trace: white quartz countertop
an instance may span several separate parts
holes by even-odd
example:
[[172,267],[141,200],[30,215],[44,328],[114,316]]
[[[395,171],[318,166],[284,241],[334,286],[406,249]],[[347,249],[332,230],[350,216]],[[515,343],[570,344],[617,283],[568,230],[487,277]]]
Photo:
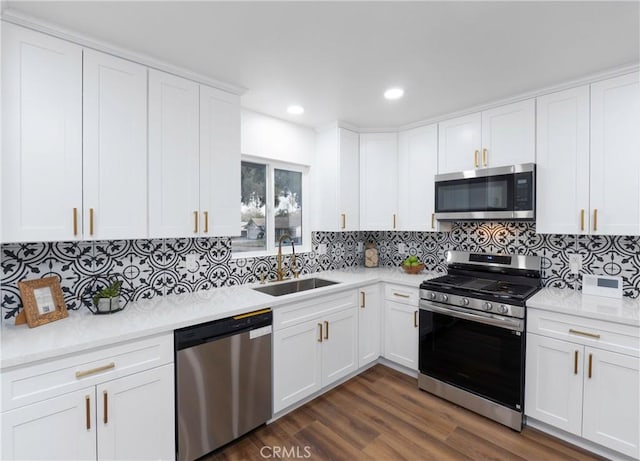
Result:
[[442,274],[425,272],[415,275],[406,274],[399,268],[360,268],[315,273],[300,278],[318,277],[338,282],[338,284],[297,293],[276,297],[252,290],[260,284],[226,287],[180,295],[171,295],[129,303],[125,310],[111,315],[92,315],[87,308],[68,312],[70,317],[34,328],[22,325],[5,324],[0,332],[0,370],[109,345],[120,342],[172,331],[179,328],[228,317],[263,308],[273,308],[313,297],[360,287],[371,283],[384,282],[400,284],[417,288],[422,281]]
[[576,291],[568,289],[544,288],[526,301],[527,308],[534,308],[566,314],[612,322],[633,326],[640,326],[640,300],[626,297],[619,299],[587,295],[583,295],[581,291]]

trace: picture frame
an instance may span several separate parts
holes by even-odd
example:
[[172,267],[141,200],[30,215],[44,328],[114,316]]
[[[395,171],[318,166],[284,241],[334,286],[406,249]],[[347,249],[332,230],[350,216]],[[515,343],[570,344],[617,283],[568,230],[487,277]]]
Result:
[[16,324],[27,323],[30,328],[36,327],[54,321],[66,318],[68,314],[61,287],[58,278],[51,276],[33,280],[27,280],[18,282],[18,286],[20,291],[23,305],[23,316],[20,320],[20,314],[16,320]]

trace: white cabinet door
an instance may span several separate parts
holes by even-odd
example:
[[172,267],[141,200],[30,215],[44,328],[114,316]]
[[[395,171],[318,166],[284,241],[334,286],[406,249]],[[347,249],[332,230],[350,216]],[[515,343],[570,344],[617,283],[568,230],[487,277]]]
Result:
[[481,167],[493,167],[518,164],[531,162],[535,162],[535,99],[529,99],[482,112],[482,142]]
[[338,132],[339,154],[339,198],[340,230],[347,231],[355,231],[360,229],[360,204],[359,159],[359,134],[345,129],[339,128]]
[[434,177],[437,173],[438,157],[438,142],[437,125],[434,124],[399,133],[399,144],[398,163],[399,167],[398,188],[398,229],[406,231],[438,231],[438,225],[434,215],[435,202],[434,189]]
[[144,238],[148,236],[147,225],[147,67],[85,48],[83,62],[83,169],[84,239],[125,239]]
[[582,387],[584,370],[583,366],[584,346],[553,339],[534,334],[527,334],[526,361],[525,409],[526,415],[579,436],[582,430]]
[[360,135],[360,228],[367,231],[384,230],[391,230],[396,228],[397,212],[397,133],[367,133]]
[[387,300],[385,303],[385,322],[384,326],[385,344],[385,357],[389,360],[414,370],[418,370],[418,307],[416,307]]
[[328,385],[353,372],[358,368],[358,314],[356,307],[343,310],[328,316],[323,319],[322,367],[322,383],[323,387]]
[[2,413],[0,458],[7,460],[96,460],[95,387],[90,387]]
[[200,91],[200,231],[202,236],[240,236],[240,193],[241,170],[240,147],[240,105],[238,96],[201,85]]
[[634,73],[596,83],[591,86],[591,178],[590,201],[592,212],[591,233],[596,234],[621,235],[640,235],[640,128],[640,73]]
[[576,234],[589,232],[589,87],[583,86],[543,96],[537,99],[537,179],[536,232],[541,233]]
[[321,376],[321,355],[322,343],[321,330],[322,322],[317,320],[275,331],[273,335],[273,360],[274,414],[321,389],[322,385]]
[[586,370],[584,381],[584,398],[582,436],[590,440],[635,458],[640,457],[640,401],[639,397],[640,389],[640,375],[638,358],[607,351],[585,347],[584,366]]
[[438,124],[438,173],[448,173],[474,169],[480,167],[481,131],[481,113],[475,113],[461,117],[444,121]]
[[196,214],[199,210],[199,86],[194,82],[162,72],[149,70],[149,233],[152,238],[190,237],[196,235]]
[[[82,49],[77,45],[7,23],[3,23],[2,34],[2,179],[2,234],[4,242],[72,240],[81,238],[82,208]],[[76,232],[74,232],[74,208],[76,212]]]
[[175,442],[174,370],[173,363],[163,366],[111,381],[97,386],[97,404],[98,460],[133,460],[138,459],[171,460],[175,458]]
[[362,367],[378,359],[380,355],[381,335],[381,294],[379,285],[371,285],[373,286],[364,287],[359,290],[358,329],[358,367]]

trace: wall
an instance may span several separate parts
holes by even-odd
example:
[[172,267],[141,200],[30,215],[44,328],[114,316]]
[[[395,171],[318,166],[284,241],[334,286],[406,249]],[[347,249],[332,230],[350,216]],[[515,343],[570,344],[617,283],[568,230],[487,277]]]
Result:
[[[149,298],[226,286],[258,282],[260,272],[266,271],[269,278],[275,278],[276,258],[268,257],[232,259],[230,238],[193,238],[121,241],[30,243],[1,245],[0,303],[3,321],[13,321],[21,306],[17,281],[53,275],[60,278],[68,309],[79,309],[89,298],[86,293],[99,276],[110,273],[121,274],[132,291],[131,299]],[[398,253],[398,243],[405,243],[409,254],[417,254],[430,270],[445,272],[445,252],[450,249],[484,252],[501,252],[538,255],[542,257],[543,281],[546,286],[572,288],[576,280],[569,270],[569,253],[582,253],[584,260],[583,273],[618,275],[623,277],[625,296],[636,297],[640,296],[640,237],[622,236],[611,237],[607,236],[544,235],[535,233],[535,225],[530,223],[484,223],[455,223],[450,233],[404,232],[313,232],[312,237],[312,251],[298,256],[302,274],[362,265],[363,255],[357,250],[360,242],[375,241],[378,245],[381,266],[397,267],[407,255]],[[186,268],[185,255],[189,253],[197,253],[197,266],[193,271]],[[327,254],[318,255],[318,244],[327,244]]]
[[244,109],[241,112],[241,154],[249,155],[305,165],[311,165],[315,148],[315,133],[312,129]]

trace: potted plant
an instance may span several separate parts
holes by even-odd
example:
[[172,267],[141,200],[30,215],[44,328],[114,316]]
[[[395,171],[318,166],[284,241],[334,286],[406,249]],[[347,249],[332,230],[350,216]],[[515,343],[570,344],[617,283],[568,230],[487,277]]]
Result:
[[121,309],[120,302],[120,294],[122,285],[122,281],[118,280],[113,280],[106,286],[97,292],[92,298],[94,306],[96,307],[98,313],[107,313],[117,311]]

